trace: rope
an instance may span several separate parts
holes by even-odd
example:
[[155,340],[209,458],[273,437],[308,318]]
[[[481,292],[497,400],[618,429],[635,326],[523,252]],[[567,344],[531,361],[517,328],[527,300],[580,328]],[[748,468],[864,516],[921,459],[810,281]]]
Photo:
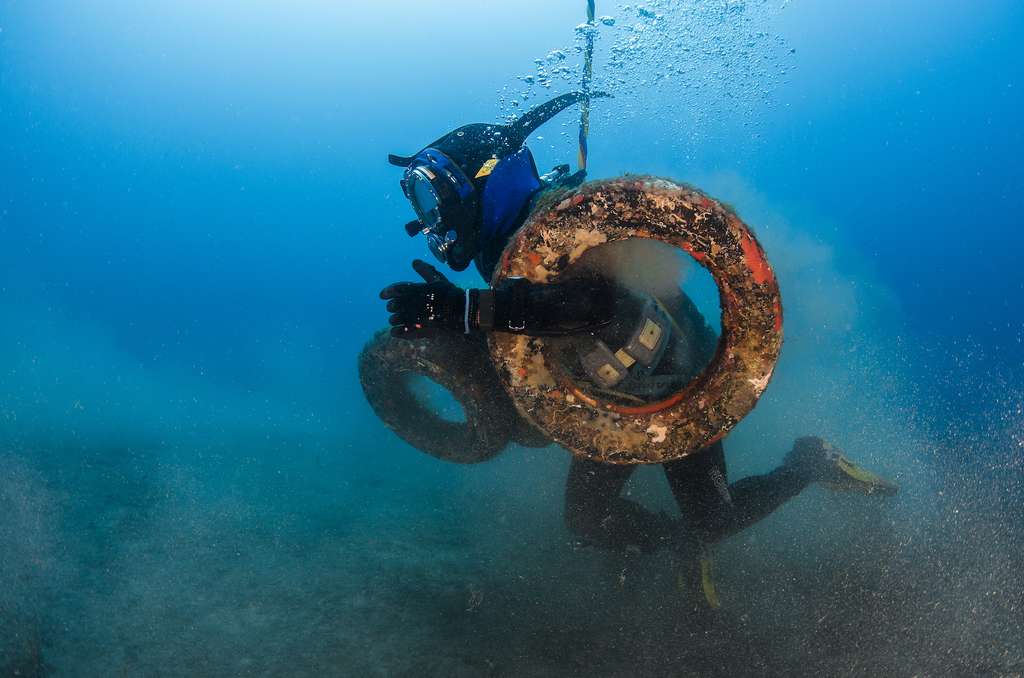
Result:
[[595,0],[587,0],[587,20],[588,28],[585,34],[585,44],[582,83],[581,89],[584,95],[581,101],[581,115],[578,139],[578,166],[580,170],[585,170],[587,166],[588,154],[588,144],[590,105],[590,92],[593,68],[593,55],[595,35],[594,27],[595,23]]

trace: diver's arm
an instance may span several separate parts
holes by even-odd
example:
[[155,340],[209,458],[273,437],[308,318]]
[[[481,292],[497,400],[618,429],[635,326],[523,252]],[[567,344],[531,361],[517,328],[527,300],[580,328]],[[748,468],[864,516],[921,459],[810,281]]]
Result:
[[610,284],[598,278],[581,278],[558,284],[535,284],[522,278],[508,280],[495,289],[459,289],[434,267],[420,260],[414,260],[413,267],[425,283],[394,283],[380,292],[381,299],[388,300],[387,308],[392,314],[389,319],[392,335],[401,338],[417,338],[441,330],[469,333],[481,331],[509,332],[534,336],[566,335],[598,328],[610,322],[614,301],[614,290]]
[[587,277],[554,284],[535,284],[523,278],[514,278],[505,281],[495,289],[472,290],[470,311],[475,320],[476,327],[482,331],[506,332],[536,336],[566,335],[599,328],[610,322],[615,299],[613,289],[605,280],[595,277]]

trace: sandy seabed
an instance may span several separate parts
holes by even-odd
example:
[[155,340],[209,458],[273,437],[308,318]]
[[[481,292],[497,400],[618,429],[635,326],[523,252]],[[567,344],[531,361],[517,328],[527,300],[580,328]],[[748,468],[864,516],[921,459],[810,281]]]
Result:
[[[1024,673],[1020,512],[1007,488],[963,481],[939,491],[906,491],[893,501],[810,489],[767,520],[715,547],[716,580],[723,606],[704,612],[676,584],[679,566],[671,553],[629,557],[576,547],[561,523],[561,484],[567,459],[555,450],[513,450],[486,467],[454,467],[420,457],[392,441],[373,465],[330,451],[327,441],[260,441],[242,445],[8,451],[0,468],[0,543],[4,544],[0,585],[0,676],[426,676],[864,676],[1012,676]],[[662,500],[656,474],[637,474],[631,492]]]

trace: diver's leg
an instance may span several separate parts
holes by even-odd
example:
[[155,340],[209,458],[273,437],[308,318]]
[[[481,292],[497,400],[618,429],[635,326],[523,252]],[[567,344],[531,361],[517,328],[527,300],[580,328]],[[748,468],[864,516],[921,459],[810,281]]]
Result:
[[674,497],[682,515],[688,533],[701,541],[713,541],[726,531],[735,519],[736,502],[732,488],[728,485],[723,445],[719,441],[694,454],[663,464],[663,469]]
[[783,465],[764,475],[747,477],[729,486],[734,508],[731,520],[727,522],[718,538],[740,531],[767,516],[812,483],[822,483],[834,489],[889,496],[898,492],[898,487],[893,483],[852,462],[828,442],[818,437],[803,437],[796,440],[792,449],[786,456]]
[[664,465],[664,471],[687,526],[704,541],[712,542],[739,531],[762,519],[805,488],[811,480],[798,469],[784,466],[764,475],[747,477],[729,486],[722,443],[718,442],[702,451]]
[[720,442],[704,451],[664,465],[666,475],[685,521],[706,541],[714,541],[742,530],[767,516],[813,482],[823,482],[835,487],[868,493],[893,494],[898,490],[895,485],[852,463],[821,438],[806,437],[798,439],[786,457],[784,464],[767,474],[747,477],[730,485],[725,484],[726,475],[723,449]]
[[786,502],[801,492],[813,480],[799,469],[784,465],[766,474],[746,477],[728,486],[728,492],[731,498],[731,510],[719,520],[710,521],[713,528],[707,537],[711,541],[715,541],[740,531],[766,517]]
[[720,607],[712,573],[713,565],[711,556],[706,545],[717,537],[733,519],[734,506],[726,478],[724,452],[721,443],[716,443],[694,454],[662,465],[663,469],[681,514],[684,527],[674,542],[678,559],[677,586],[690,594],[696,610],[708,610]]
[[574,457],[570,465],[565,494],[565,518],[568,529],[586,543],[615,550],[638,549],[644,552],[652,552],[672,538],[673,531],[672,522],[666,515],[654,513],[619,495],[634,469],[633,465],[612,465]]

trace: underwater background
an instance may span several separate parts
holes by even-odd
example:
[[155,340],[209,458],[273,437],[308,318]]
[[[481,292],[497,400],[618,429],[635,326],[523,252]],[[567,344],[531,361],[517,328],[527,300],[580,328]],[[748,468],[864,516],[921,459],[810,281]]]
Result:
[[[597,28],[586,30],[584,1],[381,3],[190,0],[47,2],[0,2],[0,675],[75,676],[258,675],[422,676],[717,675],[1020,676],[1024,671],[1024,318],[1022,133],[1024,4],[1010,0],[597,2]],[[413,276],[408,262],[427,251],[401,229],[412,215],[386,153],[408,154],[459,124],[502,120],[579,84],[582,34],[597,30],[594,87],[615,95],[592,103],[590,177],[649,172],[684,180],[733,205],[762,241],[781,282],[787,340],[773,381],[757,408],[725,441],[731,480],[773,469],[798,435],[821,435],[902,485],[897,498],[881,499],[809,489],[764,521],[714,548],[721,608],[711,617],[692,614],[667,553],[638,558],[573,547],[561,514],[568,452],[512,447],[492,462],[469,466],[442,463],[406,445],[374,416],[359,386],[355,357],[385,319],[379,288]],[[578,112],[572,108],[530,138],[541,169],[574,160]],[[629,484],[633,499],[675,513],[660,470],[644,467]],[[459,284],[483,284],[467,271]]]

